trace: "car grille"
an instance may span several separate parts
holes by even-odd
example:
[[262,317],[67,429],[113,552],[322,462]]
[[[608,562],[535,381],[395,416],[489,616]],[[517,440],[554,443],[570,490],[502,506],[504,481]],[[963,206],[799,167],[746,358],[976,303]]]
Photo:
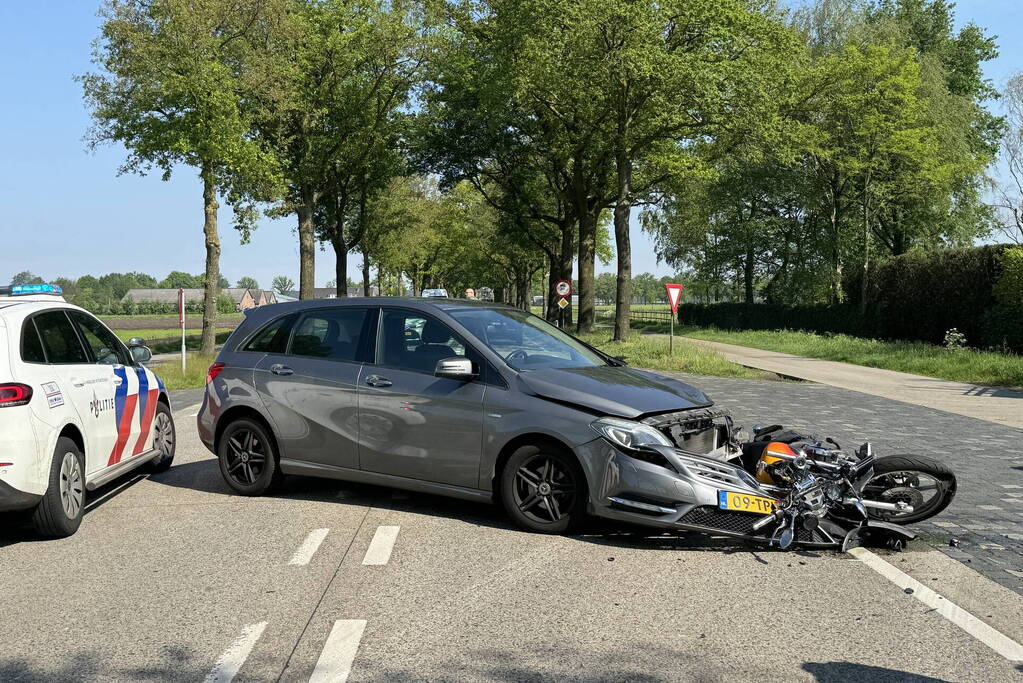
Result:
[[[752,524],[761,516],[721,509],[709,506],[702,506],[694,508],[679,520],[679,523],[732,534],[745,535],[764,535],[763,530],[758,534],[752,531]],[[801,528],[797,528],[796,540],[803,543],[832,543],[831,539],[827,536],[819,528],[811,531]]]

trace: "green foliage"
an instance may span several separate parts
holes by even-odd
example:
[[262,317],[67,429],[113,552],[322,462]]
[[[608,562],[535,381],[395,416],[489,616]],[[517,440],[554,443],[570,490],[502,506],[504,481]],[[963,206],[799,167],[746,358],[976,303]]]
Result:
[[[975,248],[930,252],[916,251],[890,259],[873,269],[869,295],[871,304],[865,313],[861,313],[856,299],[842,305],[712,304],[686,304],[680,308],[679,319],[684,324],[733,330],[801,330],[820,333],[842,333],[855,336],[924,341],[933,344],[942,344],[948,330],[954,328],[963,334],[970,347],[1020,349],[1023,345],[1018,304],[996,304],[996,289],[1004,282],[1017,286],[1019,249],[997,244]],[[858,274],[854,274],[847,285],[849,291],[859,291]]]
[[29,271],[21,271],[13,276],[10,283],[12,285],[44,284],[44,280],[41,277],[37,276]]
[[1023,357],[996,352],[961,349],[951,352],[942,346],[917,342],[885,341],[835,334],[822,335],[792,330],[750,331],[728,331],[710,328],[688,328],[676,332],[695,338],[775,351],[813,358],[818,358],[963,382],[1015,387],[1023,387]]
[[1023,308],[1023,247],[1016,246],[1007,249],[1002,253],[1000,274],[994,286],[994,294],[999,304],[1007,306],[1015,306]]
[[294,280],[284,275],[279,275],[274,277],[271,284],[272,290],[278,294],[283,294],[289,291],[294,291],[295,287]]
[[236,287],[240,288],[251,289],[260,289],[258,281],[254,278],[247,276],[245,276],[238,279],[236,283]]

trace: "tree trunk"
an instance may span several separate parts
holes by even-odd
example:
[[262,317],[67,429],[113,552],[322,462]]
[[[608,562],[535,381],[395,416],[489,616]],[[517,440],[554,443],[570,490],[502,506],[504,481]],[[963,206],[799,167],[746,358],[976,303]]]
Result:
[[545,305],[545,317],[548,322],[557,322],[560,311],[555,301],[556,297],[555,287],[560,277],[561,266],[560,261],[560,255],[552,252],[548,258],[549,263],[548,284]]
[[595,280],[595,256],[596,226],[599,213],[599,208],[596,215],[587,211],[579,219],[578,271],[579,307],[577,321],[577,332],[582,333],[588,333],[593,331],[594,326]]
[[747,239],[747,246],[743,265],[744,283],[744,297],[746,305],[752,305],[754,302],[754,290],[753,286],[754,280],[754,267],[755,263],[753,246],[751,241]]
[[867,307],[868,284],[870,240],[870,229],[869,214],[870,208],[869,199],[870,173],[868,172],[864,182],[863,197],[863,247],[864,251],[863,266],[861,281],[859,310],[861,314],[865,314]]
[[630,227],[631,207],[631,188],[632,166],[631,161],[624,153],[620,153],[616,161],[618,180],[618,193],[614,211],[614,223],[617,257],[616,307],[614,329],[614,341],[627,341],[630,331],[630,319],[632,296],[632,281]]
[[347,256],[349,248],[343,237],[343,228],[338,224],[331,232],[332,236],[331,243],[335,253],[335,264],[336,294],[337,298],[344,298],[348,296],[347,277]]
[[314,298],[315,278],[315,232],[313,216],[316,200],[316,193],[304,186],[301,191],[301,203],[297,206],[300,258],[300,265],[299,298],[304,300]]
[[830,217],[832,258],[831,304],[842,303],[842,274],[841,251],[839,223],[840,219],[839,210],[840,194],[834,178],[831,183],[831,198]]
[[363,252],[362,270],[363,290],[362,295],[367,297],[370,296],[371,287],[370,268],[370,261],[364,247]]
[[203,183],[204,231],[206,253],[202,327],[200,352],[204,354],[213,354],[215,350],[215,331],[218,312],[217,307],[220,274],[219,263],[221,248],[218,232],[217,219],[217,211],[219,207],[211,162],[207,161],[203,163],[200,175]]

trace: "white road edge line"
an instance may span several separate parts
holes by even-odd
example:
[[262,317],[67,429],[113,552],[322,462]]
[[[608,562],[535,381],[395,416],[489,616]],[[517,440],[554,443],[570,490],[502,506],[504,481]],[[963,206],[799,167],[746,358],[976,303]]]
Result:
[[303,566],[308,564],[329,532],[329,528],[319,528],[311,531],[289,561],[289,565]]
[[204,683],[230,683],[242,666],[267,625],[266,621],[246,626],[239,637],[227,648],[216,662],[213,668],[205,679]]
[[378,526],[373,538],[367,550],[362,565],[386,565],[390,557],[401,526]]
[[333,626],[310,678],[308,683],[345,683],[350,674],[367,621],[363,620],[336,620]]
[[859,547],[849,550],[850,554],[903,590],[908,588],[912,589],[912,596],[926,605],[943,617],[993,650],[1010,662],[1023,662],[1023,645],[1010,638],[928,587],[900,570],[869,550]]

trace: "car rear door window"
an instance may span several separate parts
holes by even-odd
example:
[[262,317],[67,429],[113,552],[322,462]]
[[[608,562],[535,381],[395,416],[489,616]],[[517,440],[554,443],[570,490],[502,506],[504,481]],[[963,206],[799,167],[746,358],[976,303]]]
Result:
[[291,355],[312,357],[346,361],[361,361],[361,350],[365,336],[368,309],[355,307],[339,307],[312,310],[303,314],[296,324],[289,351]]
[[88,357],[75,329],[65,312],[61,310],[43,312],[33,318],[41,337],[48,361],[54,364],[84,364],[89,363]]
[[90,352],[95,363],[105,365],[128,365],[132,364],[121,342],[101,323],[91,316],[77,311],[70,311],[69,315],[78,327],[82,337]]
[[279,354],[285,352],[289,335],[297,314],[291,314],[279,318],[269,323],[256,333],[248,343],[241,350],[248,351]]
[[23,325],[21,350],[22,361],[32,363],[45,363],[46,359],[41,340],[33,320],[28,318]]

